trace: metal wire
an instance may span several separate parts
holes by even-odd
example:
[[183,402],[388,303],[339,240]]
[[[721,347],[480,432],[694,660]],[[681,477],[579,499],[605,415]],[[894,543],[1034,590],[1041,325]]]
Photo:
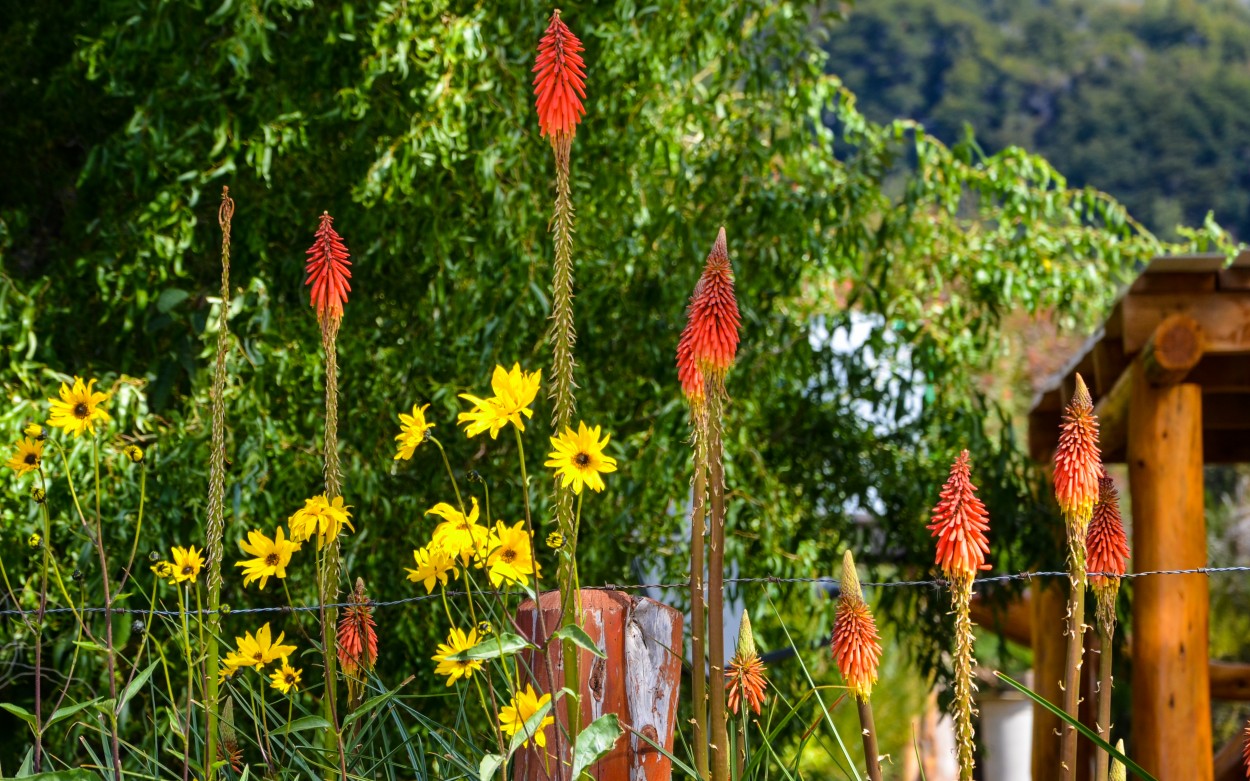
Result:
[[[1205,575],[1250,572],[1250,566],[1232,566],[1146,571],[1123,574],[1091,572],[1089,576],[1119,577],[1126,580],[1152,576],[1187,575],[1198,574]],[[205,609],[184,611],[189,616],[198,615],[205,616],[219,613],[224,617],[239,615],[274,613],[319,612],[323,606],[318,604],[306,605],[291,605],[230,609],[226,606],[219,610]],[[837,585],[839,580],[831,577],[769,577],[725,578],[725,584],[820,584]],[[978,577],[973,585],[1021,581],[1031,581],[1038,578],[1066,578],[1070,574],[1064,571],[1037,571]],[[142,615],[177,617],[183,615],[183,611],[157,610],[125,608],[82,607],[76,609],[79,614],[95,614],[109,612],[113,615]],[[674,583],[630,584],[606,584],[588,589],[610,591],[632,591],[678,589],[689,589],[689,582]],[[950,585],[946,579],[877,582],[862,582],[861,586],[878,588],[921,587],[940,589]],[[442,598],[440,592],[393,600],[371,601],[370,606],[374,608],[387,608]],[[38,610],[4,609],[0,611],[0,617],[13,616],[27,617],[40,615]],[[44,615],[75,613],[75,608],[62,607],[43,610]],[[350,603],[325,604],[326,609],[340,609],[355,606]],[[503,591],[474,591],[479,596],[503,595]],[[446,596],[463,596],[469,593],[464,591],[447,591]]]

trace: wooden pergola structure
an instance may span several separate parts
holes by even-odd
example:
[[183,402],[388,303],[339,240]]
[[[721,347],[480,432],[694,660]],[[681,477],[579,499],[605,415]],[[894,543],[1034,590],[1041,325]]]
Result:
[[[1222,255],[1169,256],[1154,259],[1117,301],[1105,323],[1061,373],[1035,398],[1029,420],[1029,445],[1033,459],[1049,464],[1057,443],[1061,412],[1074,390],[1077,372],[1087,381],[1101,424],[1100,442],[1105,463],[1128,463],[1133,572],[1199,568],[1207,565],[1203,464],[1250,462],[1250,251],[1230,262]],[[1160,779],[1216,779],[1210,712],[1211,699],[1248,699],[1250,667],[1209,662],[1208,643],[1209,593],[1207,575],[1152,576],[1132,581],[1132,756]],[[1060,702],[1064,640],[1060,630],[1066,610],[1066,582],[1035,583],[1029,603],[1036,689],[1050,700]],[[1039,709],[1034,716],[1034,781],[1058,777],[1058,721]],[[1092,684],[1082,688],[1087,704],[1092,706]],[[1098,666],[1087,656],[1086,673]]]

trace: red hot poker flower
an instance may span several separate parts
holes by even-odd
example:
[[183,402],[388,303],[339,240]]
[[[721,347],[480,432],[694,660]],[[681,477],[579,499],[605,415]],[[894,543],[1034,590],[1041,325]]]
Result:
[[560,11],[556,10],[539,44],[536,62],[533,69],[537,111],[542,135],[550,137],[553,143],[572,138],[578,123],[585,112],[581,100],[585,98],[585,64],[580,52],[585,48],[560,17]]
[[741,320],[735,295],[733,273],[728,254],[725,230],[721,227],[687,310],[688,321],[680,337],[677,352],[678,373],[684,393],[692,403],[700,403],[704,398],[706,379],[722,380],[736,358]]
[[314,243],[307,251],[308,258],[306,266],[307,279],[306,286],[311,285],[311,305],[316,309],[319,320],[324,320],[327,316],[340,319],[351,288],[347,280],[351,277],[349,254],[341,238],[333,228],[333,218],[327,213],[322,214]]
[[1075,392],[1064,413],[1058,445],[1056,449],[1053,479],[1057,502],[1066,519],[1082,528],[1087,525],[1099,494],[1098,480],[1101,473],[1101,458],[1098,446],[1098,425],[1088,388],[1078,373]]
[[727,666],[725,672],[728,708],[736,715],[739,711],[740,705],[744,702],[758,715],[766,698],[767,679],[765,666],[756,649],[749,617],[744,610],[740,628],[738,641],[734,656]]
[[970,480],[970,460],[968,450],[963,450],[951,468],[949,477],[940,493],[940,501],[932,512],[932,523],[926,527],[938,538],[936,562],[947,577],[958,575],[973,576],[978,569],[990,569],[985,560],[989,547],[985,533],[989,528],[989,519],[984,505],[975,494],[977,489]]
[[[1130,552],[1120,513],[1118,493],[1113,481],[1104,471],[1099,480],[1099,500],[1093,511],[1086,538],[1087,552],[1087,570],[1092,573],[1103,572],[1123,576],[1126,571],[1126,562]],[[1098,575],[1091,575],[1090,580],[1097,587],[1106,577]]]
[[350,607],[345,608],[339,626],[337,636],[337,656],[343,672],[348,676],[357,677],[361,670],[368,672],[372,670],[378,657],[378,643],[372,611],[366,594],[363,580],[358,578],[355,590],[349,596]]
[[847,551],[844,557],[840,596],[838,604],[831,646],[831,651],[840,672],[848,686],[861,701],[867,701],[878,678],[879,661],[882,651],[874,617],[863,598],[851,553]]

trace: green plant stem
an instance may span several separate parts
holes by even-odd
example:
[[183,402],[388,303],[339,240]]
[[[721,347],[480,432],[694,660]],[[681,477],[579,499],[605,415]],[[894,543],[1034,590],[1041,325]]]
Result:
[[[549,685],[554,689],[557,680],[553,661],[548,646],[552,635],[547,632],[541,601],[542,593],[537,565],[538,559],[529,492],[529,485],[524,446],[520,430],[514,426],[513,428],[518,450],[518,456],[521,473],[526,526],[531,548],[531,559],[535,564],[534,578],[535,582],[534,596],[535,625],[538,637],[544,646],[543,654]],[[556,744],[555,749],[557,757],[564,757],[562,742],[562,730],[555,729]],[[570,705],[568,712],[571,716],[573,709],[578,705]],[[580,697],[575,697],[576,702],[580,704]]]
[[[565,541],[570,546],[566,560],[568,566],[562,567],[560,587],[562,597],[561,618],[561,625],[567,625],[570,621],[580,628],[582,624],[582,608],[576,559],[577,538],[580,522],[583,494],[579,493],[577,497],[575,518],[570,530],[572,536]],[[565,639],[562,644],[562,654],[564,678],[564,685],[571,691],[581,693],[581,665],[580,648],[570,639]],[[575,740],[581,728],[580,694],[575,705],[567,705],[568,719],[568,728],[571,739]]]
[[855,697],[857,706],[868,774],[870,781],[882,781],[882,774],[879,759],[879,751],[872,708],[869,698]]
[[[693,746],[695,766],[700,778],[706,780],[710,778],[708,757],[707,728],[706,616],[705,607],[704,559],[707,473],[706,454],[702,445],[696,442],[694,496],[691,520],[690,586],[691,606],[692,666],[691,672],[693,704]],[[704,435],[696,433],[696,438]]]
[[[1099,622],[1100,653],[1098,687],[1097,691],[1098,701],[1098,712],[1096,727],[1099,735],[1110,743],[1112,692],[1113,682],[1112,678],[1113,656],[1112,646],[1114,631],[1114,624],[1109,626],[1103,622]],[[1108,781],[1110,757],[1108,753],[1099,749],[1096,754],[1096,762],[1095,781]]]
[[183,775],[183,781],[187,781],[190,773],[191,743],[190,742],[191,714],[193,699],[193,683],[195,679],[191,651],[187,604],[190,598],[184,599],[183,587],[176,587],[177,593],[185,662],[187,671],[187,690],[185,723],[182,731],[184,740]]
[[141,495],[135,529],[133,533],[132,548],[118,588],[119,593],[123,591],[132,573],[132,569],[135,559],[142,528],[146,496],[146,465],[141,465]]
[[[117,700],[116,669],[113,633],[112,599],[107,559],[102,534],[102,518],[100,504],[99,438],[93,438],[93,457],[95,476],[96,514],[96,546],[99,556],[105,612],[106,665],[110,697],[115,703]],[[122,781],[122,770],[120,754],[120,743],[115,712],[110,712],[110,738],[115,781]]]
[[[723,680],[725,663],[723,619],[725,531],[724,484],[721,436],[720,408],[719,403],[711,413],[709,451],[711,509],[710,548],[708,558],[708,633],[709,663],[711,679],[718,683]],[[709,720],[711,748],[712,781],[729,781],[729,754],[725,692],[723,685],[711,685],[709,695]]]
[[[446,470],[455,493],[459,509],[462,515],[466,515],[466,510],[458,484],[450,464],[448,456],[441,442],[434,436],[426,434],[439,450]],[[486,508],[487,525],[491,522],[490,519],[489,503],[487,503]]]
[[[1065,665],[1065,677],[1063,691],[1063,710],[1074,719],[1079,719],[1081,672],[1084,648],[1084,619],[1086,586],[1084,530],[1073,524],[1069,524],[1069,564],[1071,587],[1066,630],[1068,640]],[[1064,725],[1061,734],[1061,771],[1065,781],[1070,781],[1075,778],[1077,757],[1077,732],[1069,725]]]

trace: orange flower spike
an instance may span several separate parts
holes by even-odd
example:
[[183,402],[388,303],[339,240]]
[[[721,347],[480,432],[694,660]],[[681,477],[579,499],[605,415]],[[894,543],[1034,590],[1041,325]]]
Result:
[[990,568],[985,560],[990,548],[985,533],[989,528],[989,518],[984,505],[975,494],[977,489],[970,479],[970,458],[967,450],[963,450],[951,467],[949,478],[941,490],[939,502],[932,512],[932,523],[926,527],[938,538],[936,562],[947,577],[958,574],[975,575],[976,571]]
[[687,310],[687,323],[680,337],[677,353],[678,376],[685,394],[693,404],[703,401],[708,379],[722,380],[736,359],[741,319],[734,291],[734,277],[727,250],[726,234],[723,226],[719,231]]
[[[1118,492],[1113,481],[1104,471],[1099,480],[1099,499],[1093,510],[1086,537],[1087,553],[1087,570],[1092,573],[1110,573],[1116,576],[1123,576],[1126,571],[1126,564],[1130,551],[1120,513]],[[1111,579],[1101,575],[1090,575],[1090,581],[1096,587]]]
[[307,251],[306,272],[308,276],[305,284],[312,286],[310,298],[311,305],[316,309],[319,321],[328,317],[341,318],[351,287],[347,280],[351,278],[349,254],[341,238],[333,228],[333,218],[327,213],[322,214],[313,244]]
[[872,613],[863,597],[852,554],[849,550],[844,554],[840,596],[838,604],[831,646],[832,653],[841,674],[848,686],[861,701],[867,701],[877,680],[879,663],[882,650],[879,636]]
[[1101,458],[1098,446],[1098,423],[1088,389],[1081,376],[1077,373],[1075,392],[1065,411],[1055,454],[1053,479],[1056,499],[1066,519],[1082,529],[1088,524],[1099,495],[1099,478],[1101,474]]
[[372,608],[366,595],[363,580],[358,578],[355,590],[348,597],[351,606],[344,609],[337,633],[337,656],[344,674],[356,677],[360,671],[368,672],[372,670],[378,658],[378,641],[372,616]]
[[1246,778],[1250,780],[1250,722],[1248,722],[1243,733],[1243,763],[1245,770]]
[[585,111],[581,101],[585,98],[585,62],[580,54],[585,48],[560,17],[560,11],[556,9],[539,44],[537,57],[533,70],[536,105],[542,136],[549,136],[553,144],[571,140]]
[[734,714],[738,714],[740,706],[744,701],[758,716],[766,697],[766,689],[768,684],[765,665],[758,655],[748,614],[744,610],[735,655],[727,666],[725,671],[727,698],[727,706]]

